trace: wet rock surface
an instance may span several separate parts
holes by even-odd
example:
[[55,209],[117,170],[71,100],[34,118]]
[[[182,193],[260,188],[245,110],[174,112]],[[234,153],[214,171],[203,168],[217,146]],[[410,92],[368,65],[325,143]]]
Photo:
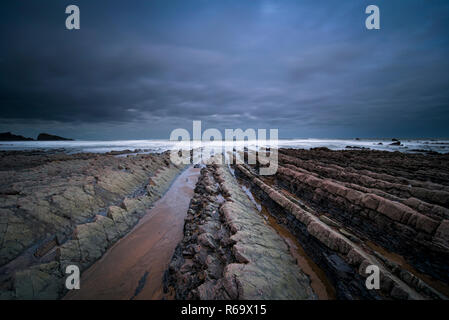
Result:
[[[272,224],[267,224],[267,215],[290,234],[331,285],[337,299],[448,299],[449,288],[449,155],[430,155],[362,150],[331,151],[325,148],[309,150],[280,149],[278,170],[274,176],[262,176],[258,174],[259,165],[240,164],[231,166],[201,165],[201,172],[192,198],[186,195],[183,210],[173,209],[173,217],[179,217],[178,236],[166,254],[166,259],[157,266],[163,281],[165,297],[180,299],[317,299],[305,269],[301,267],[289,244]],[[89,268],[125,236],[133,241],[130,246],[123,245],[116,255],[121,256],[140,242],[142,256],[153,261],[147,243],[153,243],[173,225],[162,206],[154,216],[148,214],[153,205],[168,189],[174,179],[184,169],[170,163],[168,154],[136,154],[142,150],[128,150],[106,154],[68,154],[57,150],[50,153],[42,151],[0,152],[0,299],[57,299],[68,293],[64,286],[66,265],[77,265],[83,271]],[[147,282],[155,281],[148,267],[136,266],[139,271],[125,296],[135,298],[160,297],[159,292],[149,292]],[[380,273],[380,289],[368,290],[365,284],[367,266],[378,266]],[[145,216],[147,228],[133,234],[140,219]],[[167,268],[167,262],[182,235],[182,241],[178,244]],[[183,234],[179,233],[185,216]]]
[[136,226],[110,248],[106,252],[103,256],[82,273],[80,290],[72,290],[65,295],[63,299],[78,300],[124,300],[160,299],[164,298],[162,290],[162,281],[164,273],[167,268],[176,246],[182,240],[184,221],[200,170],[189,167],[176,177],[169,188],[159,200],[155,202]]
[[[67,265],[77,265],[82,271],[102,256],[109,247],[128,232],[145,214],[147,209],[169,188],[171,182],[182,169],[171,164],[168,153],[131,156],[120,158],[109,155],[94,155],[90,154],[66,155],[50,154],[41,155],[46,158],[35,167],[1,171],[2,187],[0,198],[0,290],[2,298],[33,299],[59,298],[64,293],[63,276]],[[20,154],[20,159],[29,156],[33,157],[29,161],[40,155],[27,153]],[[9,153],[4,161],[13,161],[17,153]]]
[[[308,150],[281,149],[279,155],[279,167],[275,176],[269,177],[257,176],[257,166],[236,165],[236,174],[250,182],[254,193],[261,199],[272,214],[292,231],[315,262],[324,269],[336,287],[338,298],[401,299],[446,299],[448,295],[449,271],[449,246],[447,241],[448,211],[448,171],[449,157],[445,155],[430,156],[373,151],[333,151],[323,148]],[[366,290],[364,283],[365,272],[367,265],[378,265],[381,271],[381,290]]]
[[311,288],[309,278],[302,272],[291,255],[285,242],[274,230],[267,226],[237,182],[226,167],[216,166],[208,166],[202,169],[185,221],[183,241],[177,247],[171,263],[165,275],[165,291],[172,294],[178,299],[315,299],[316,295]]

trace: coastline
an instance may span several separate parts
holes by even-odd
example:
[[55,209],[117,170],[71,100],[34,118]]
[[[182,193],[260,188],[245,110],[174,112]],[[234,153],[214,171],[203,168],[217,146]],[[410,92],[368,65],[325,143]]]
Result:
[[106,251],[104,255],[83,273],[80,280],[83,285],[80,290],[69,291],[63,299],[79,300],[106,299],[122,300],[131,299],[160,299],[164,297],[162,290],[162,279],[170,258],[177,244],[181,240],[185,216],[200,170],[189,167],[176,177],[167,192],[148,209],[146,213],[133,229]]
[[[59,152],[15,151],[3,152],[1,162],[10,164],[0,174],[4,182],[0,191],[1,202],[0,299],[59,299],[68,293],[64,286],[66,265],[79,265],[87,285],[84,298],[135,299],[175,298],[180,299],[331,299],[448,299],[449,289],[446,269],[449,250],[449,187],[448,154],[431,155],[361,150],[334,151],[324,148],[309,149],[279,149],[279,170],[274,176],[264,177],[257,175],[259,165],[239,165],[203,167],[197,184],[179,180],[186,171],[170,163],[168,153],[141,154],[135,150],[112,151],[101,154],[93,153],[67,154]],[[182,218],[178,218],[178,235],[169,241],[172,247],[161,254],[152,235],[170,227],[170,217],[162,214],[178,188],[186,188],[190,190],[184,201],[186,207],[174,209]],[[368,264],[380,265],[382,285],[379,290],[371,291],[364,289],[365,269]],[[158,276],[154,279],[143,262],[154,260],[153,255],[157,256]],[[134,261],[139,272],[130,272],[130,268],[114,268],[121,261],[126,264]],[[83,299],[82,291],[69,293],[66,298]],[[113,291],[129,279],[122,294]],[[104,290],[97,284],[111,282]],[[166,202],[165,207],[158,209],[158,201]],[[153,205],[158,215],[151,214]]]
[[[20,151],[55,152],[68,154],[85,153],[98,153],[103,154],[107,153],[122,152],[141,154],[152,153],[159,153],[171,150],[174,146],[175,142],[164,139],[156,139],[152,140],[109,140],[105,141],[98,140],[53,141],[0,141],[0,151],[5,151],[9,152]],[[279,139],[277,144],[279,148],[309,149],[323,147],[333,150],[349,150],[353,149],[366,150],[370,149],[375,150],[395,152],[396,151],[407,153],[426,153],[428,152],[449,153],[449,139],[410,139],[406,138],[402,139],[381,138],[365,139],[317,139],[309,138],[307,139]],[[250,141],[241,143],[253,148],[257,145],[257,141]],[[203,146],[207,146],[207,142],[203,142]]]
[[133,157],[119,158],[109,155],[74,155],[62,160],[56,154],[54,161],[47,161],[34,167],[15,171],[0,171],[4,183],[2,193],[1,210],[1,244],[0,255],[1,297],[8,299],[55,299],[61,297],[66,290],[64,284],[65,266],[75,264],[83,271],[101,257],[108,248],[127,233],[145,214],[147,209],[162,196],[182,169],[171,164],[167,153],[155,155],[140,155]]

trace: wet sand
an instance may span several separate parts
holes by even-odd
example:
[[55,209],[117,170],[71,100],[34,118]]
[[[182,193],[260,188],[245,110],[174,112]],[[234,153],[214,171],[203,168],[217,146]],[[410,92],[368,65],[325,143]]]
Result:
[[177,177],[168,191],[147,213],[130,233],[119,241],[107,251],[105,255],[82,274],[80,282],[81,289],[69,292],[63,299],[114,299],[118,300],[135,299],[163,299],[162,284],[163,275],[168,266],[171,257],[177,244],[182,240],[184,220],[200,170],[190,167]]

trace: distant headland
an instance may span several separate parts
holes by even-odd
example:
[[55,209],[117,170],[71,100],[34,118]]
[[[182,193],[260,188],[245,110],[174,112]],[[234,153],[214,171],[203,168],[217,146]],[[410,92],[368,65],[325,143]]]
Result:
[[66,138],[55,135],[53,135],[45,133],[40,133],[37,138],[36,140],[32,138],[26,137],[19,135],[12,134],[11,132],[2,132],[4,133],[0,133],[0,141],[73,141],[73,139]]

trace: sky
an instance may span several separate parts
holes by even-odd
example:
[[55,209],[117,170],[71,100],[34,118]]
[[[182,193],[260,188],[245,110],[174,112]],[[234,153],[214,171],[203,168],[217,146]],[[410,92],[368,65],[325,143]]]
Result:
[[[30,1],[4,0],[0,14],[0,130],[35,137],[42,131],[82,140],[143,139],[168,139],[172,129],[183,128],[191,131],[193,120],[201,120],[203,128],[278,129],[280,138],[364,138],[393,137],[426,138],[449,137],[449,0],[293,0],[146,0],[115,1],[111,0],[62,0]],[[365,8],[372,3],[380,8],[380,30],[367,30],[365,26]],[[80,30],[67,30],[65,8],[72,3],[80,7]]]

